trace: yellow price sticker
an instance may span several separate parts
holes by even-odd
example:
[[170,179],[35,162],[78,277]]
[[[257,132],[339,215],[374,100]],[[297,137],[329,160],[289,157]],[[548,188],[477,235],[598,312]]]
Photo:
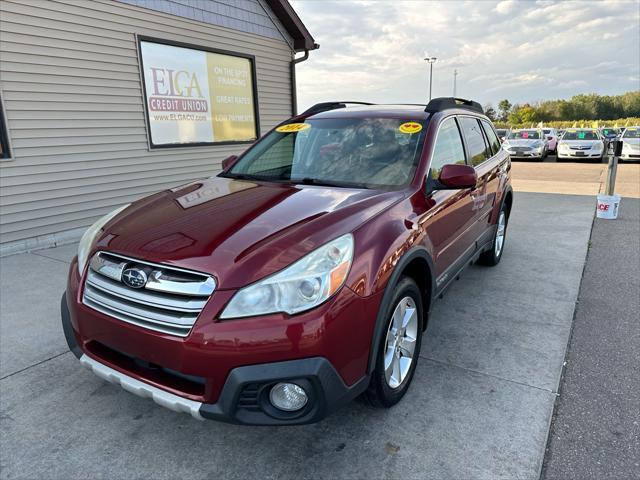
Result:
[[282,125],[276,128],[275,130],[280,133],[292,133],[302,131],[312,127],[311,125],[306,123],[292,123],[290,124]]
[[419,132],[422,130],[422,126],[420,123],[414,122],[405,122],[399,126],[399,130],[401,133],[410,134],[414,134]]

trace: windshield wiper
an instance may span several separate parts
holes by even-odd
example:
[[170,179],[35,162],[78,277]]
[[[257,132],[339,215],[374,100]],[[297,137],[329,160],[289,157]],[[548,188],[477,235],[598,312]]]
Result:
[[317,179],[309,177],[305,177],[300,179],[291,179],[291,183],[296,183],[308,185],[327,186],[331,187],[354,188],[358,188],[365,189],[369,188],[362,184],[355,183],[349,182],[341,182]]
[[268,181],[282,181],[282,178],[254,175],[250,174],[238,173],[230,174],[232,173],[223,173],[218,175],[225,178],[228,178],[242,180]]

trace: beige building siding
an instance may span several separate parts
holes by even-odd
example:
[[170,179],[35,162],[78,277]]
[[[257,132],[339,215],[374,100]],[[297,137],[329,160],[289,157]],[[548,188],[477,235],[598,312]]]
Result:
[[292,99],[289,69],[292,53],[288,42],[204,23],[122,3],[104,0],[84,1],[66,0],[29,2],[2,0],[0,6],[0,86],[6,116],[12,160],[0,160],[0,252],[9,253],[73,240],[98,217],[123,204],[154,192],[212,174],[219,170],[221,160],[247,147],[239,145],[149,150],[135,34],[255,55],[261,133],[291,115]]

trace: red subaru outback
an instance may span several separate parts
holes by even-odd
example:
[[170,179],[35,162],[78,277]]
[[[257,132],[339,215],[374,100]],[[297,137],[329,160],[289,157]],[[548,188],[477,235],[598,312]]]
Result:
[[375,406],[390,407],[401,399],[410,385],[419,358],[421,339],[434,301],[465,266],[476,261],[489,266],[500,262],[513,195],[510,185],[510,162],[491,123],[476,102],[441,97],[423,106],[322,103],[273,129],[239,157],[227,158],[219,175],[152,195],[109,214],[87,229],[71,267],[66,292],[62,300],[62,322],[69,347],[85,366],[101,377],[171,409],[204,418],[247,424],[297,424],[317,421],[361,393]]

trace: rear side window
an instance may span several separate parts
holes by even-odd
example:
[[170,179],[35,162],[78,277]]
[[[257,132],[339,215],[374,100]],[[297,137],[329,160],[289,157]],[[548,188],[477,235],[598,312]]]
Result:
[[474,166],[480,165],[491,156],[488,152],[488,149],[478,120],[470,117],[462,117],[459,119],[469,152],[470,163]]
[[490,145],[493,155],[497,154],[501,147],[501,144],[494,131],[491,125],[486,121],[482,120],[482,124],[486,135]]
[[440,127],[437,137],[436,143],[433,152],[431,163],[431,172],[432,178],[437,179],[443,166],[447,164],[465,164],[465,155],[462,141],[458,127],[454,118],[452,117],[445,120]]

